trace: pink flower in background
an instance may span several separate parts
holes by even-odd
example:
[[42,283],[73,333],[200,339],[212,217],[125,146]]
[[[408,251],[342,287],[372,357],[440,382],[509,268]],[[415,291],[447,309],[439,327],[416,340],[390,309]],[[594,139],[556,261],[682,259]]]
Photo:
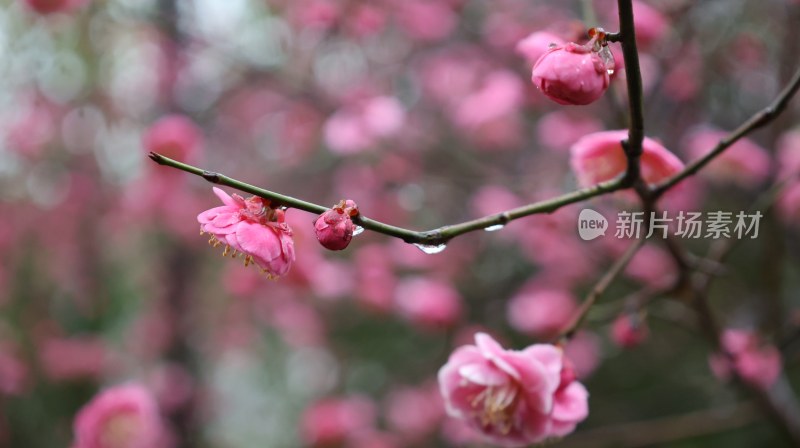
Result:
[[450,416],[462,420],[479,432],[491,443],[505,447],[520,447],[567,435],[588,416],[588,393],[582,384],[574,380],[574,373],[559,348],[546,344],[532,345],[521,351],[505,350],[487,334],[479,333],[475,337],[475,345],[462,346],[454,351],[438,374],[440,389],[445,401],[446,410]]
[[637,41],[645,47],[651,45],[662,38],[669,32],[670,24],[667,18],[660,11],[644,2],[636,0],[633,0],[634,24]]
[[350,437],[362,431],[372,429],[376,418],[376,412],[374,404],[367,398],[359,396],[341,398],[331,398],[318,401],[309,406],[303,413],[300,424],[300,434],[305,443],[313,447],[340,446]]
[[564,46],[567,42],[557,35],[546,31],[538,31],[529,35],[525,38],[521,40],[516,44],[515,51],[526,59],[530,64],[536,63],[542,55],[548,51],[553,46]]
[[549,49],[536,63],[533,68],[532,81],[547,97],[562,105],[586,105],[592,103],[601,97],[608,87],[610,80],[607,65],[595,51],[589,46],[567,43],[568,44]]
[[577,378],[582,379],[589,377],[600,364],[602,351],[600,339],[596,334],[585,330],[576,333],[564,347],[564,353],[566,358],[570,359],[574,367]]
[[800,176],[800,129],[794,129],[781,135],[777,143],[777,155],[779,171],[779,177],[784,178],[795,176],[796,181]]
[[326,122],[323,130],[325,141],[333,152],[344,155],[357,153],[368,149],[383,139],[391,137],[398,133],[405,123],[406,117],[404,108],[396,98],[385,96],[378,96],[340,109],[330,116]]
[[269,208],[269,201],[254,196],[246,199],[236,194],[231,196],[215,186],[213,191],[225,205],[210,209],[199,214],[197,218],[201,226],[201,231],[211,235],[209,243],[214,245],[225,244],[225,255],[233,248],[232,256],[242,255],[246,266],[253,262],[271,277],[280,277],[286,275],[295,259],[294,246],[291,229],[284,221],[284,210]]
[[783,221],[790,225],[796,225],[799,220],[800,222],[800,181],[795,181],[785,188],[780,194],[776,202],[776,208]]
[[164,116],[150,126],[143,137],[144,145],[147,151],[161,154],[167,157],[183,161],[190,161],[196,158],[201,148],[203,139],[202,132],[192,120],[185,116],[176,114]]
[[453,326],[460,318],[462,310],[462,299],[457,290],[448,283],[437,280],[432,280],[420,277],[403,279],[397,286],[395,293],[395,304],[399,313],[411,321],[426,328],[445,328]]
[[[598,132],[585,136],[576,142],[571,148],[571,166],[576,175],[581,186],[589,186],[616,178],[624,173],[627,168],[627,162],[621,142],[628,137],[628,131],[624,130]],[[679,172],[684,166],[683,162],[658,142],[645,136],[643,143],[643,152],[641,156],[641,175],[645,182],[650,185],[658,184]]]
[[644,319],[638,316],[632,316],[628,314],[620,314],[614,321],[611,327],[611,337],[614,342],[621,347],[628,348],[636,347],[646,340],[649,335],[649,330]]
[[316,237],[323,247],[332,250],[343,250],[348,246],[353,236],[355,225],[350,218],[358,214],[357,205],[352,200],[342,201],[321,215],[314,223]]
[[28,366],[23,362],[22,358],[18,355],[18,351],[15,347],[5,343],[0,343],[0,394],[5,395],[17,395],[23,393],[29,384],[30,375]]
[[38,13],[43,14],[47,14],[63,12],[69,12],[82,6],[88,2],[88,0],[25,0],[25,2],[29,8]]
[[[752,188],[763,182],[769,175],[771,162],[767,151],[747,138],[740,139],[709,163],[699,174],[704,177],[720,183],[733,183],[745,188]],[[727,132],[708,127],[703,127],[692,132],[685,139],[683,144],[688,154],[694,159],[698,159],[712,151],[719,141],[727,136]]]
[[165,448],[171,445],[167,441],[169,437],[161,418],[156,402],[148,390],[137,384],[128,384],[110,388],[98,394],[78,412],[74,424],[75,439],[74,448]]
[[387,402],[386,419],[390,428],[395,432],[399,434],[412,445],[419,446],[421,441],[434,432],[438,428],[445,413],[443,404],[437,387],[432,388],[427,386],[420,387],[407,387],[396,389],[388,395]]
[[713,354],[709,359],[709,363],[714,375],[723,380],[730,379],[732,367],[741,379],[764,389],[771,387],[775,382],[780,374],[782,367],[781,355],[777,348],[771,345],[766,345],[761,342],[759,336],[751,331],[740,329],[727,329],[723,334],[721,340],[722,348],[728,352],[732,360],[722,354]]
[[520,292],[507,302],[507,318],[510,324],[515,330],[541,338],[548,338],[556,336],[570,321],[577,309],[577,302],[572,294],[563,290],[535,288]]
[[677,276],[677,268],[673,258],[666,250],[651,244],[646,244],[638,250],[638,251],[625,269],[625,275],[646,285],[656,288],[664,288],[670,285]]
[[444,1],[406,0],[399,4],[397,15],[397,20],[402,30],[411,38],[422,41],[435,41],[443,39],[452,33],[458,23],[458,18],[454,12]]
[[598,132],[602,130],[602,123],[598,120],[590,116],[578,116],[562,111],[557,111],[546,114],[539,119],[536,127],[539,140],[544,146],[550,149],[558,151],[566,150],[583,136],[593,133]]
[[43,341],[38,349],[42,369],[47,377],[55,381],[65,381],[83,379],[100,378],[110,366],[109,357],[109,352],[102,340],[95,337],[84,337],[62,338],[51,337]]
[[520,117],[518,113],[522,105],[524,89],[522,81],[512,72],[497,70],[487,76],[481,88],[469,94],[460,101],[454,112],[454,120],[457,125],[466,131],[470,137],[483,147],[492,148],[500,148],[514,146],[521,137],[522,130]]

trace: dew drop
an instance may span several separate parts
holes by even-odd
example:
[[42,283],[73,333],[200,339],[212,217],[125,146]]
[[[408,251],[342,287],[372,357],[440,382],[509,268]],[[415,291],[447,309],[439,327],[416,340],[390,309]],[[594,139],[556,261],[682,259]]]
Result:
[[431,245],[417,244],[413,244],[423,252],[427,254],[436,254],[440,253],[446,249],[446,244],[435,245],[437,246]]
[[364,232],[365,229],[363,227],[356,225],[355,224],[353,231],[352,236],[357,236]]
[[609,46],[605,45],[600,49],[598,53],[606,68],[606,70],[609,76],[614,74],[615,70],[615,63],[614,58]]
[[500,230],[504,228],[505,226],[502,224],[499,224],[495,225],[484,228],[484,231],[488,232],[492,232]]

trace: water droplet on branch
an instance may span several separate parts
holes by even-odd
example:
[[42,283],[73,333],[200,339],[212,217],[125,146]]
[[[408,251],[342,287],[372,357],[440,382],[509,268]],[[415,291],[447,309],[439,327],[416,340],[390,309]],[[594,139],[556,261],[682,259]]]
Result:
[[498,225],[494,225],[484,228],[484,231],[488,232],[492,232],[500,230],[504,228],[506,226],[503,224],[496,224]]
[[353,236],[357,236],[364,232],[365,229],[363,227],[356,225],[355,224],[354,229],[352,235]]
[[446,244],[434,245],[429,245],[419,244],[415,243],[414,245],[422,251],[427,254],[436,254],[440,253],[446,249]]

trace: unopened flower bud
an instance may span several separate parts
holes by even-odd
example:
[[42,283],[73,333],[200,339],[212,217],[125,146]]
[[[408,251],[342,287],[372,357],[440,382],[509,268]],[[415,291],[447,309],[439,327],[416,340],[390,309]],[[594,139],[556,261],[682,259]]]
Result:
[[559,104],[568,105],[587,105],[599,99],[607,89],[610,81],[609,70],[613,70],[598,52],[604,48],[595,49],[594,41],[584,46],[572,43],[551,48],[539,58],[533,68],[532,81],[545,95]]
[[353,200],[344,200],[318,217],[314,225],[317,239],[324,247],[330,250],[343,250],[348,246],[352,238],[355,226],[351,219],[358,214],[357,206]]

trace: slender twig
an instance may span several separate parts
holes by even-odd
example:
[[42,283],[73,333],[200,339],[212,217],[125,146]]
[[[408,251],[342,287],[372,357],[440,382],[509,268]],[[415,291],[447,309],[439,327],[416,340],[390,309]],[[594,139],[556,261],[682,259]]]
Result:
[[741,403],[728,407],[696,411],[685,414],[658,418],[653,420],[626,423],[591,429],[574,434],[563,442],[553,444],[554,448],[583,447],[591,446],[596,448],[607,447],[631,447],[658,446],[672,442],[726,431],[749,425],[759,420],[759,415],[753,403]]
[[620,30],[619,34],[614,36],[622,45],[626,74],[627,93],[629,106],[629,136],[622,144],[627,158],[627,170],[624,179],[624,186],[635,186],[640,179],[640,159],[644,137],[644,123],[642,79],[635,33],[634,25],[632,0],[618,0]]
[[[553,212],[564,206],[622,189],[622,177],[552,198],[477,219],[426,231],[415,231],[391,225],[374,220],[360,214],[352,220],[366,229],[401,239],[408,243],[436,246],[444,244],[453,238],[466,233],[508,223],[514,220],[531,215]],[[150,158],[159,164],[172,167],[202,177],[212,183],[227,186],[272,201],[273,205],[289,207],[320,215],[329,209],[324,206],[260,188],[215,172],[204,170],[188,164],[177,161],[156,153],[150,153]]]
[[596,301],[600,297],[616,278],[621,273],[641,247],[645,240],[641,238],[634,241],[623,254],[600,279],[594,286],[586,297],[568,325],[562,330],[559,336],[556,340],[570,339],[578,330]]
[[786,108],[789,102],[800,88],[800,67],[795,73],[790,82],[774,100],[769,105],[752,116],[719,142],[711,152],[686,166],[683,170],[652,189],[652,196],[658,197],[686,178],[695,174],[736,142],[753,131],[766,125],[777,118]]

